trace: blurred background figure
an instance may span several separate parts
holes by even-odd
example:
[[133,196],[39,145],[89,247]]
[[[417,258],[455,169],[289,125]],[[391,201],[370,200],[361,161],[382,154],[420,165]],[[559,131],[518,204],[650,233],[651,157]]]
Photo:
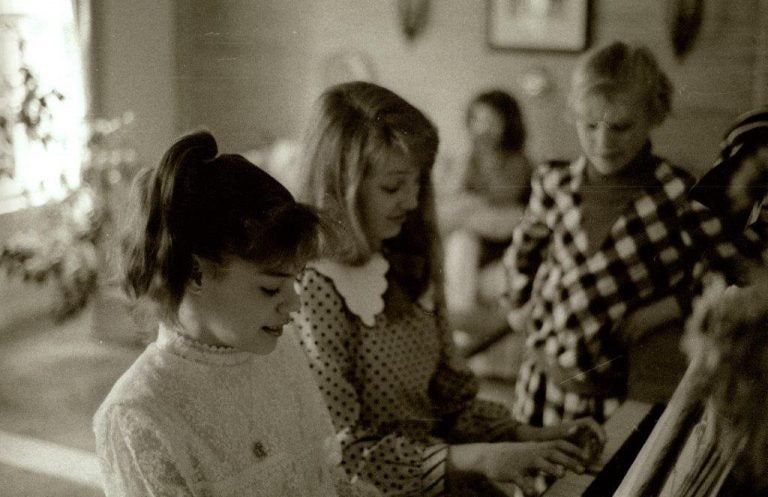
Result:
[[756,250],[763,252],[768,248],[768,214],[766,210],[765,201],[768,194],[768,105],[747,112],[739,116],[727,130],[721,146],[720,157],[710,171],[705,174],[691,190],[690,195],[719,214],[728,228],[738,232],[744,230],[747,240],[757,244]]
[[528,201],[531,167],[524,150],[526,131],[520,107],[514,97],[505,91],[495,89],[478,94],[469,104],[466,114],[466,126],[470,140],[470,149],[466,161],[453,173],[448,186],[438,200],[438,213],[445,238],[445,263],[446,297],[450,317],[454,325],[461,328],[496,327],[505,326],[500,312],[495,312],[497,300],[503,290],[504,272],[500,262],[502,254],[511,241],[512,231],[520,219]]

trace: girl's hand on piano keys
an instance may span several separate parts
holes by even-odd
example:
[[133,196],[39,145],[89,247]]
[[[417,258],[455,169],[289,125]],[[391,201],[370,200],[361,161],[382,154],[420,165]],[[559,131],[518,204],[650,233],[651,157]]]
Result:
[[581,449],[581,460],[586,467],[591,467],[598,463],[607,439],[604,428],[591,417],[587,417],[574,420],[567,420],[558,425],[545,427],[535,427],[523,424],[518,426],[516,431],[517,441],[541,441],[562,439],[570,441]]
[[449,453],[449,466],[458,471],[477,472],[498,483],[512,483],[519,486],[526,494],[536,494],[532,477],[542,471],[556,477],[562,477],[567,469],[581,474],[586,470],[582,462],[582,449],[563,439],[540,442],[503,442],[453,445]]
[[606,442],[606,434],[604,428],[591,417],[585,417],[577,419],[564,421],[557,425],[542,427],[536,427],[524,424],[520,424],[516,429],[515,434],[517,441],[541,441],[561,439],[568,439],[583,427],[587,428],[595,434],[602,445]]
[[571,426],[566,426],[567,432],[567,439],[581,448],[584,452],[584,465],[591,471],[599,470],[601,463],[601,458],[607,438],[604,429],[591,418],[586,418],[578,421],[584,421],[580,423],[573,421],[566,422]]
[[581,433],[587,432],[592,434],[603,447],[607,440],[607,436],[604,427],[591,417],[586,417],[573,420],[564,421],[556,428],[559,428],[563,434],[563,437],[569,439]]

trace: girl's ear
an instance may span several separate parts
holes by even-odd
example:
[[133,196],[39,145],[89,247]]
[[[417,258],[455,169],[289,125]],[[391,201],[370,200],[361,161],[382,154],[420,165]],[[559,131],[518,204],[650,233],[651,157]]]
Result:
[[200,293],[202,289],[203,279],[203,273],[200,259],[196,255],[192,255],[192,264],[190,272],[190,279],[188,285],[188,289],[193,293]]

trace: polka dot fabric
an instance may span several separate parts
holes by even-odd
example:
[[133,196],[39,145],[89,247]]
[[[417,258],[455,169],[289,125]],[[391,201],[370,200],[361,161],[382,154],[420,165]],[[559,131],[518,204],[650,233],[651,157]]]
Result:
[[445,485],[447,442],[465,442],[509,438],[514,431],[515,424],[504,407],[476,399],[477,385],[473,376],[448,365],[445,339],[437,315],[414,304],[410,311],[394,318],[382,312],[376,315],[374,326],[366,326],[345,304],[345,300],[330,277],[311,267],[305,270],[300,282],[301,308],[293,317],[313,372],[327,403],[343,449],[343,464],[352,478],[362,478],[374,484],[386,495],[449,495]]

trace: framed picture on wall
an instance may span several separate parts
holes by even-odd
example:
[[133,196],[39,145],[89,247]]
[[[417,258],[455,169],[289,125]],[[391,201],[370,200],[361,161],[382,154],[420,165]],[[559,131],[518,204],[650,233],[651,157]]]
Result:
[[495,49],[559,51],[578,52],[585,50],[589,42],[589,0],[487,0],[487,40],[490,46]]

